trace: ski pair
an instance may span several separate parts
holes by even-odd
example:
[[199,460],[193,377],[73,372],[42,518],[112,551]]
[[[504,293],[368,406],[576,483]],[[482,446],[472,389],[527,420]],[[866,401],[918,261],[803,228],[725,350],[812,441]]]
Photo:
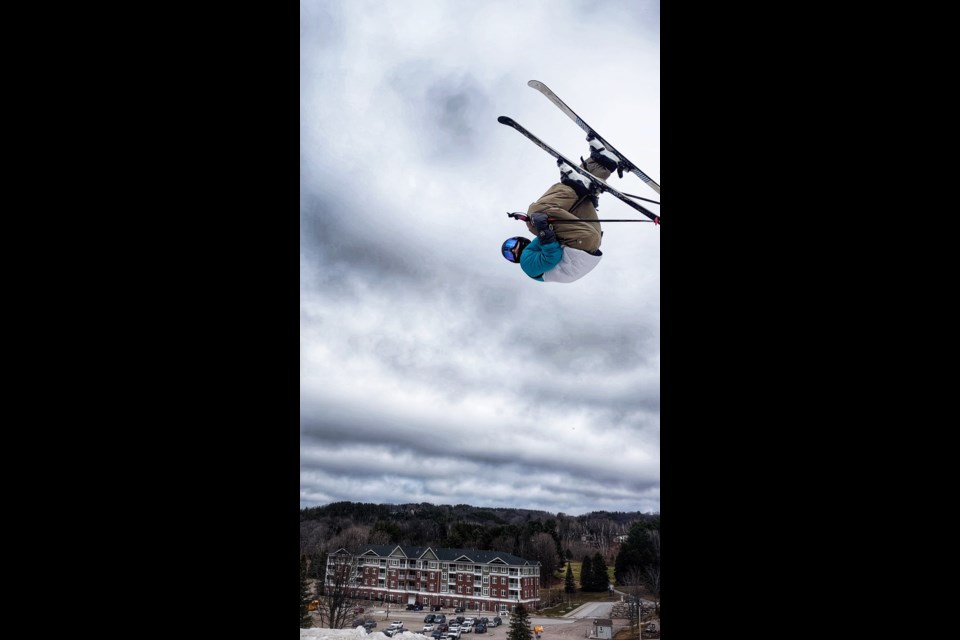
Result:
[[541,93],[561,110],[583,130],[588,134],[588,140],[595,138],[602,144],[605,149],[621,159],[621,169],[626,170],[633,173],[660,195],[660,185],[637,167],[611,145],[584,121],[551,90],[544,84],[536,80],[530,80],[527,84]]
[[645,215],[659,226],[660,220],[659,216],[650,211],[624,194],[562,155],[512,119],[506,116],[500,116],[497,121],[513,128],[529,139],[535,144],[558,160],[558,166],[561,162],[565,163],[578,173],[588,179],[599,192],[607,192]]

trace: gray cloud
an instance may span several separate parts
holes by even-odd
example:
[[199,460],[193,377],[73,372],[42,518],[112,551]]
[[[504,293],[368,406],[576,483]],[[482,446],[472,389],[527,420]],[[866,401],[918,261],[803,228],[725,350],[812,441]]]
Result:
[[[301,2],[300,280],[301,284],[301,506],[343,500],[513,506],[574,514],[597,509],[659,511],[659,228],[643,224],[606,225],[601,266],[581,281],[566,286],[533,283],[498,254],[503,238],[527,231],[503,212],[523,210],[559,177],[550,157],[495,120],[509,114],[571,156],[586,154],[584,134],[544,98],[524,85],[532,77],[545,82],[648,172],[659,179],[659,2],[458,2],[421,0],[398,3],[330,1]],[[603,195],[600,216],[629,218],[633,210]],[[623,189],[643,194],[643,184],[628,175]]]

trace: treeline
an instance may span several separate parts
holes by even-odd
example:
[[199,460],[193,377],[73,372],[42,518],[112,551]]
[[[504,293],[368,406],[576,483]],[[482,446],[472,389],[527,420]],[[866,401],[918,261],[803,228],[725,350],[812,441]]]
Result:
[[[504,551],[541,564],[541,587],[549,587],[554,581],[555,572],[567,565],[563,581],[565,592],[573,593],[576,589],[571,566],[567,561],[581,559],[580,590],[585,591],[605,591],[608,587],[607,563],[613,563],[615,584],[635,598],[650,596],[656,599],[658,613],[660,596],[660,514],[596,512],[576,517],[531,510],[421,504],[396,505],[341,502],[301,510],[300,535],[301,626],[311,624],[305,607],[313,595],[325,603],[326,554],[341,548],[356,551],[369,544],[392,544]],[[332,616],[343,607],[334,603],[329,608]]]
[[346,502],[337,502],[325,506],[301,509],[300,520],[301,555],[323,554],[342,547],[353,550],[368,544],[394,544],[503,551],[543,563],[542,575],[549,576],[567,560],[593,556],[598,553],[610,564],[614,563],[620,547],[617,537],[627,535],[636,524],[659,530],[659,514],[599,511],[577,517],[535,510],[475,507],[468,505],[435,505],[428,503],[395,505]]

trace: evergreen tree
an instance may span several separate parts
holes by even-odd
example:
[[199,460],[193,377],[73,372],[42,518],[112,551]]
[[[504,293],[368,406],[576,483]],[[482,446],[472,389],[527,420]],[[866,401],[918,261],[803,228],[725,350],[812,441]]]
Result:
[[659,549],[655,543],[659,542],[659,519],[649,523],[645,522],[635,523],[630,529],[627,541],[622,545],[615,561],[615,576],[619,585],[625,583],[626,575],[634,571],[644,572],[653,566],[659,564]]
[[532,630],[530,624],[529,615],[524,605],[518,603],[511,615],[509,624],[510,628],[507,636],[507,640],[532,640]]
[[593,557],[591,570],[592,576],[591,583],[592,591],[599,592],[607,591],[609,587],[609,578],[606,564],[601,554],[598,551]]
[[582,560],[580,582],[582,592],[583,591],[593,591],[592,586],[592,579],[593,577],[591,565],[591,560],[589,556],[585,556]]
[[311,600],[311,595],[307,575],[307,555],[301,555],[300,560],[300,628],[310,628],[313,626],[312,619],[308,610],[308,606]]
[[567,565],[565,580],[565,593],[574,593],[576,589],[572,567],[569,562]]

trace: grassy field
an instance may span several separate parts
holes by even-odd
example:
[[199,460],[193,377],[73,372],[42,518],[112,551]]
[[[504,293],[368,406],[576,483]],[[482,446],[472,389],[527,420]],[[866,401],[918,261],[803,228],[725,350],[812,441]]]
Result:
[[[609,592],[582,592],[579,588],[580,580],[581,562],[572,561],[570,563],[577,589],[575,593],[567,594],[564,590],[565,586],[566,566],[554,574],[555,581],[549,587],[541,587],[541,599],[544,603],[555,600],[560,600],[557,604],[545,608],[538,612],[539,615],[552,616],[562,616],[588,602],[596,602],[601,601],[608,602],[614,600]],[[608,567],[608,576],[610,583],[614,584],[613,568]]]

